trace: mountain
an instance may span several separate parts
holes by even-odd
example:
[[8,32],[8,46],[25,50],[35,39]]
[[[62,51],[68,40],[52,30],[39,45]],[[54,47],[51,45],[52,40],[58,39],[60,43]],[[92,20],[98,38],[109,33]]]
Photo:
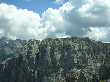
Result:
[[29,41],[23,40],[18,40],[20,39],[14,40],[9,40],[5,38],[0,39],[0,82],[105,82],[103,81],[109,82],[110,76],[110,44],[108,43],[104,43],[88,39],[89,38],[81,38],[74,37],[70,38],[59,38],[53,39],[49,38],[41,41],[37,40],[27,40]]
[[1,62],[6,59],[9,58],[7,59],[14,57],[16,57],[17,56],[20,49],[26,44],[26,40],[18,40],[20,39],[14,40],[10,40],[4,37],[0,39],[0,62]]

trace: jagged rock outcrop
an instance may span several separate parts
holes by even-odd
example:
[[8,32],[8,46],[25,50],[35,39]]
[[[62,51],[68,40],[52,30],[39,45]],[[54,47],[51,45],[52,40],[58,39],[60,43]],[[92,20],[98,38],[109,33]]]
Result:
[[[106,43],[99,42],[91,40],[87,38],[65,38],[61,39],[46,39],[41,41],[37,40],[22,41],[22,40],[11,41],[11,40],[7,43],[8,49],[9,49],[14,53],[14,57],[10,57],[4,59],[6,60],[1,60],[0,69],[0,82],[97,82],[106,80],[106,81],[110,79],[110,44]],[[10,48],[9,44],[13,44],[12,48]],[[4,46],[3,48],[1,47],[0,49],[3,49],[4,51]],[[0,54],[0,55],[4,55],[2,54]],[[19,47],[18,45],[19,43]]]

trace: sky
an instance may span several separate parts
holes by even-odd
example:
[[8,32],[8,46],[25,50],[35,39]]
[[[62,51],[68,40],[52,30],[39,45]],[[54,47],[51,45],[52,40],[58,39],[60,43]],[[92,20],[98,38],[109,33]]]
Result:
[[110,42],[110,0],[0,0],[0,37],[6,37],[12,39],[27,39],[25,40],[32,39],[36,39],[41,40],[47,38],[57,38],[76,37],[88,37],[91,39],[99,41]]
[[[44,11],[49,8],[59,8],[62,4],[61,3],[59,4],[56,3],[60,1],[56,0],[58,1],[52,0],[0,0],[0,3],[6,3],[12,5],[10,4],[14,5],[19,8],[26,9],[36,12],[40,14],[44,12],[42,11]],[[64,1],[62,2],[64,2],[68,1],[66,0]]]

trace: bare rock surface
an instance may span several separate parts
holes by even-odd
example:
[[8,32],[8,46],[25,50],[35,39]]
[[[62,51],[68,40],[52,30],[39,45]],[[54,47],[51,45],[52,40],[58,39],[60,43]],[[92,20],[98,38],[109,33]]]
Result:
[[6,40],[1,39],[0,42],[0,82],[98,82],[105,81],[109,82],[110,76],[110,44],[108,43],[104,43],[91,40],[87,38],[80,38],[72,37],[74,38],[50,39],[46,39],[41,41],[37,40],[31,40],[27,41],[23,40]]

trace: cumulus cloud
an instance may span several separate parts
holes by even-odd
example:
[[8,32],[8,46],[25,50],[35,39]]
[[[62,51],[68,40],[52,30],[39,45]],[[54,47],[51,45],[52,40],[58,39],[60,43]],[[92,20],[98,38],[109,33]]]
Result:
[[64,15],[69,12],[74,8],[70,3],[65,3],[63,6],[58,9],[54,9],[50,8],[45,11],[42,15],[42,20],[44,27],[48,28],[48,37],[53,37],[54,38],[60,34],[68,36],[70,36],[66,34],[68,33],[66,33],[68,28],[68,22],[65,20]]
[[110,41],[109,37],[110,25],[110,18],[109,20],[110,14],[110,1],[108,0],[69,0],[69,1],[65,3],[58,9],[48,8],[45,12],[44,11],[40,17],[39,14],[38,14],[32,11],[29,11],[25,9],[19,9],[14,6],[5,4],[0,4],[0,30],[1,36],[6,36],[10,38],[15,38],[28,39],[32,38],[39,39],[43,39],[49,37],[55,38],[58,37],[68,37],[73,36],[84,37],[88,37],[92,39],[104,41]]
[[33,39],[31,38],[40,39],[44,39],[42,38],[46,37],[46,29],[43,29],[42,27],[41,20],[40,16],[36,13],[31,11],[29,11],[26,9],[19,9],[12,5],[8,5],[3,3],[1,4],[0,5],[0,37],[4,37],[3,36],[13,39],[19,38],[22,39]]
[[109,38],[109,34],[108,30],[110,29],[110,18],[109,20],[110,14],[109,15],[110,11],[110,1],[108,0],[79,0],[79,2],[76,0],[71,0],[71,3],[74,4],[75,7],[70,14],[71,15],[67,15],[68,21],[71,22],[72,26],[74,27],[75,24],[76,28],[79,28],[76,30],[80,30],[77,32],[82,31],[80,32],[83,37],[87,36],[93,39],[98,40],[106,41],[110,41],[108,38]]
[[100,28],[98,27],[97,27],[93,28],[95,27],[90,27],[90,31],[88,31],[87,36],[88,37],[92,38],[90,39],[98,40],[105,41],[105,42],[110,40],[108,36],[109,36],[110,32],[109,34],[110,28],[106,28],[105,30],[105,27],[101,27]]
[[[53,27],[54,27],[55,30],[54,31],[55,33],[54,34],[50,33],[51,36],[55,35],[56,32],[57,33],[65,33],[65,35],[70,36],[87,37],[91,38],[92,39],[106,41],[110,41],[108,38],[109,38],[109,31],[108,31],[110,28],[110,18],[109,20],[110,14],[109,15],[110,11],[110,5],[109,7],[110,1],[108,0],[70,0],[70,1],[64,4],[63,6],[56,10],[57,9],[51,9],[51,12],[49,9],[45,12],[49,12],[44,16],[46,16],[48,21],[49,21],[50,24],[49,25]],[[54,16],[51,18],[49,17]],[[60,21],[58,20],[61,19]]]

